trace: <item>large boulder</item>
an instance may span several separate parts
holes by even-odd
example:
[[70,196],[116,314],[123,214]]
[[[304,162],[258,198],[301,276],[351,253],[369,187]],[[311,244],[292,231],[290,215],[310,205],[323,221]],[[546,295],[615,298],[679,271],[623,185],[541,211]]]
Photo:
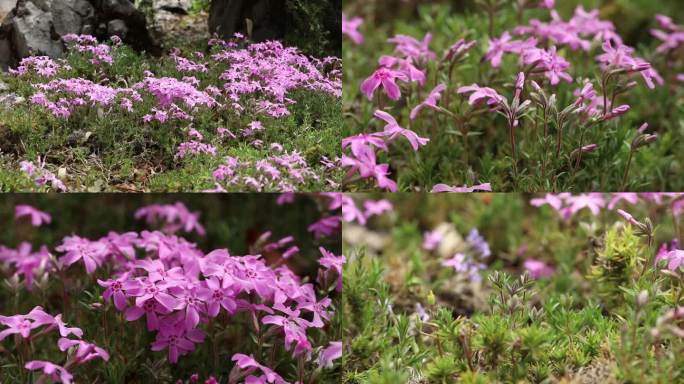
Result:
[[[144,50],[154,54],[161,54],[160,45],[152,38],[147,29],[145,16],[128,0],[16,0],[16,4],[12,10],[1,19],[0,32],[0,68],[6,69],[8,65],[15,65],[22,58],[32,55],[45,55],[55,58],[61,58],[66,50],[61,37],[68,34],[90,34],[102,39],[117,35],[138,50]],[[6,0],[0,0],[0,4],[4,4]]]
[[0,22],[1,24],[3,20],[6,15],[9,14],[16,4],[16,0],[0,0]]

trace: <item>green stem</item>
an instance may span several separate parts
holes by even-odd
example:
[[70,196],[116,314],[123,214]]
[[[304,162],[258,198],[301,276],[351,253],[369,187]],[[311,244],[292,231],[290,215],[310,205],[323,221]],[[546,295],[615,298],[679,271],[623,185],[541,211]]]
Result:
[[634,151],[630,149],[630,152],[627,164],[624,173],[621,185],[620,190],[624,190],[626,184],[629,171],[632,162]]

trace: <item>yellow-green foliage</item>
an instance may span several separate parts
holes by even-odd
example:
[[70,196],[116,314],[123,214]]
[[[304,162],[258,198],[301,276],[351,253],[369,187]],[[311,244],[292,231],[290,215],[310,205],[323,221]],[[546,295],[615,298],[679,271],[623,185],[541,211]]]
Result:
[[634,234],[630,226],[622,227],[616,227],[609,228],[604,238],[604,245],[598,252],[588,277],[593,283],[594,291],[608,309],[616,309],[623,304],[623,296],[620,290],[620,286],[625,286],[636,274],[645,251],[645,246],[641,239]]

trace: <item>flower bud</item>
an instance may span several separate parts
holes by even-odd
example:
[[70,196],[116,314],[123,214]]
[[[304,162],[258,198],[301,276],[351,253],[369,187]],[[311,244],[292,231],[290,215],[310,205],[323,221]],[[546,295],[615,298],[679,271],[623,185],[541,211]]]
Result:
[[637,305],[638,307],[642,307],[646,305],[647,304],[649,295],[647,290],[642,290],[637,296]]

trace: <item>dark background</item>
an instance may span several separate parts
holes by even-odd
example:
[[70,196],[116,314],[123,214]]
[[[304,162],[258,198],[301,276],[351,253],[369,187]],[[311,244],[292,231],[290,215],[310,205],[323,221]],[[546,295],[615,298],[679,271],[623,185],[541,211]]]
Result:
[[[151,204],[172,204],[178,201],[183,202],[190,211],[201,211],[200,222],[208,232],[202,237],[193,232],[189,234],[181,231],[176,234],[198,244],[205,253],[215,249],[227,248],[235,255],[247,254],[249,247],[263,231],[272,231],[271,241],[292,235],[301,252],[292,258],[293,268],[302,273],[315,275],[316,261],[320,256],[317,246],[321,245],[338,254],[342,251],[339,235],[315,241],[306,228],[321,217],[316,201],[310,195],[298,195],[293,203],[280,206],[275,203],[279,194],[257,193],[251,194],[155,194],[133,195],[110,194],[5,194],[0,197],[0,221],[3,225],[0,234],[0,244],[13,248],[22,241],[29,241],[36,249],[42,244],[47,244],[54,253],[54,247],[60,244],[64,236],[74,234],[91,239],[96,239],[106,235],[110,231],[122,232],[152,229],[144,220],[134,220],[134,213],[140,207]],[[14,207],[18,204],[29,204],[52,215],[53,223],[36,228],[32,227],[28,219],[14,220]]]

